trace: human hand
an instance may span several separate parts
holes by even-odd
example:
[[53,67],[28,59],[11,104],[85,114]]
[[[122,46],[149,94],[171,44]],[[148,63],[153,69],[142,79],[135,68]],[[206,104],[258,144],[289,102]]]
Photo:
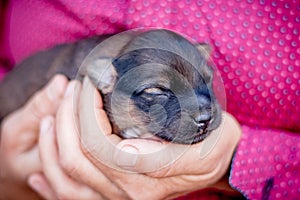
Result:
[[[239,140],[241,133],[240,127],[236,120],[229,114],[223,111],[223,121],[219,128],[212,133],[209,137],[202,142],[191,146],[175,144],[156,140],[134,139],[121,140],[111,133],[111,129],[102,127],[105,121],[102,119],[107,119],[103,110],[100,97],[97,91],[87,81],[85,90],[83,92],[80,114],[81,122],[81,140],[84,154],[100,169],[103,174],[107,177],[126,193],[126,195],[133,199],[159,199],[174,198],[180,195],[196,190],[209,187],[214,187],[232,192],[229,187],[225,189],[223,178],[229,167],[234,150]],[[101,131],[105,137],[99,136]],[[91,117],[94,111],[95,118]],[[94,96],[87,97],[92,93]]]
[[[65,99],[57,118],[56,124],[57,128],[57,139],[59,154],[55,159],[62,164],[61,171],[74,181],[80,182],[90,186],[102,194],[102,196],[111,199],[159,199],[172,198],[199,189],[211,186],[223,177],[229,166],[233,152],[238,142],[241,132],[238,124],[233,117],[224,112],[223,123],[219,129],[213,132],[204,142],[190,146],[174,144],[159,141],[139,139],[122,140],[115,135],[111,134],[111,129],[106,115],[102,108],[101,98],[99,94],[87,80],[86,85],[81,93],[82,105],[90,105],[96,117],[94,123],[90,115],[91,111],[86,111],[82,108],[79,115],[87,119],[85,127],[81,127],[81,135],[79,135],[78,125],[74,119],[74,110],[72,106],[73,98],[71,97]],[[52,184],[57,184],[64,188],[66,184],[60,184],[62,180],[58,181],[54,178]],[[44,145],[40,148],[48,147],[53,149],[53,145]],[[179,152],[181,156],[177,158],[176,152]],[[174,162],[169,165],[165,166],[169,161]],[[93,103],[88,102],[91,98]],[[150,153],[154,155],[149,157]]]
[[1,160],[0,167],[0,199],[34,199],[38,198],[37,194],[32,191],[27,185],[26,183],[28,176],[34,172],[41,171],[41,167],[37,145],[37,141],[39,133],[39,128],[41,120],[44,116],[53,115],[55,114],[62,98],[67,84],[67,79],[61,75],[57,75],[43,88],[34,94],[23,107],[17,110],[6,117],[1,124],[0,159]]
[[[68,149],[74,153],[66,155],[64,151],[58,150],[57,137],[58,137],[62,140],[68,141],[70,136],[69,128],[71,128],[71,133],[77,135],[77,127],[70,127],[70,124],[75,125],[74,121],[76,117],[73,112],[74,98],[74,92],[75,88],[80,91],[81,85],[76,81],[71,81],[68,85],[65,96],[57,113],[56,119],[52,116],[48,116],[43,119],[41,123],[40,134],[38,140],[38,145],[41,162],[42,164],[43,174],[39,173],[32,173],[29,178],[31,188],[37,192],[46,199],[93,199],[105,199],[101,194],[94,191],[90,185],[88,180],[86,184],[81,181],[77,181],[79,177],[71,177],[72,172],[69,174],[65,173],[61,166],[65,166],[65,162],[70,159],[75,162],[75,160],[80,161],[72,167],[76,167],[78,165],[82,166],[88,171],[82,172],[87,175],[87,173],[102,183],[101,190],[103,190],[109,186],[109,180],[105,181],[105,177],[89,162],[85,162],[86,158],[82,160],[82,152],[80,151],[80,147],[77,149]],[[115,191],[112,185],[108,192]],[[63,153],[65,155],[64,159],[59,159]],[[55,121],[60,122],[56,126]],[[58,135],[54,135],[57,131]]]

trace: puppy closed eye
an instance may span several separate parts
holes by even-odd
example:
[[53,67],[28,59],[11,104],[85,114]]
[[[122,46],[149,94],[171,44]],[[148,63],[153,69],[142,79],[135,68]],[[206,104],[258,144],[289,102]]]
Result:
[[140,96],[150,101],[157,99],[163,100],[167,100],[169,97],[169,92],[164,89],[163,89],[156,87],[150,87],[145,89],[140,92]]
[[143,93],[151,95],[163,95],[164,93],[161,89],[156,87],[151,87],[153,88],[147,88],[143,90]]

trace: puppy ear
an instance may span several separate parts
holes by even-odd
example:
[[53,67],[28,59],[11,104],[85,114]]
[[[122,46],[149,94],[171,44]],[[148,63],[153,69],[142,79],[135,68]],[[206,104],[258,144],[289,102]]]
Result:
[[208,59],[211,53],[212,49],[210,45],[205,43],[198,43],[197,45],[196,43],[196,47],[201,54],[206,58],[204,59]]
[[117,73],[112,63],[112,59],[110,58],[99,58],[90,63],[87,67],[87,72],[88,76],[94,85],[100,90],[102,94],[106,94],[112,92],[114,86],[117,78]]
[[[212,49],[210,45],[205,43],[199,43],[195,45],[198,50],[200,53],[204,58],[206,62],[209,62],[210,58],[210,56]],[[207,84],[209,82],[213,79],[213,70],[212,65],[207,65],[207,67],[203,67],[201,68],[202,72],[202,75]]]

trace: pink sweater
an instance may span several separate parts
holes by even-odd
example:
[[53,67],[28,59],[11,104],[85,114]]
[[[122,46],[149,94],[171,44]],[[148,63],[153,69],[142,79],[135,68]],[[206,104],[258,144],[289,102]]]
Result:
[[[45,0],[37,1],[11,0],[6,9],[6,21],[2,28],[0,51],[0,72],[2,77],[9,70],[13,63],[17,63],[36,52],[53,46],[57,44],[73,41],[94,35],[120,32],[128,29],[147,26],[152,27],[163,27],[183,33],[201,42],[207,42],[213,46],[212,58],[220,72],[225,85],[227,100],[227,111],[234,115],[242,126],[243,134],[233,159],[230,178],[231,185],[250,199],[297,199],[300,195],[300,75],[300,2],[296,0],[287,1],[225,0],[210,1],[206,0],[178,0],[173,2],[168,0],[118,1],[103,0],[98,2],[94,0],[87,1],[77,0],[59,0],[55,1]],[[186,198],[200,199],[199,194],[195,193]]]

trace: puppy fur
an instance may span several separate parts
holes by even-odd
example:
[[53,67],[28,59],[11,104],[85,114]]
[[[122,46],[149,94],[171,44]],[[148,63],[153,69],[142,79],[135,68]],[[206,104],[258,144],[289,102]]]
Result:
[[[150,133],[166,141],[183,144],[191,144],[199,142],[206,138],[210,132],[219,126],[221,119],[221,109],[215,98],[212,87],[212,70],[208,65],[206,59],[208,54],[203,46],[196,46],[183,37],[173,32],[166,30],[150,30],[128,38],[120,48],[117,56],[106,58],[97,58],[93,64],[88,64],[82,75],[88,75],[92,81],[102,94],[104,102],[104,107],[112,124],[113,132],[125,138],[138,138],[144,133]],[[59,46],[34,56],[21,63],[13,72],[8,75],[0,85],[0,117],[2,118],[10,112],[23,105],[30,96],[47,82],[53,74],[60,72],[66,75],[71,79],[75,78],[78,68],[85,57],[97,44],[107,37],[104,36],[81,41],[76,43]],[[32,74],[32,70],[38,70],[39,78]],[[104,63],[111,67],[103,69]],[[14,92],[11,96],[10,87]],[[24,81],[24,76],[29,78]]]

